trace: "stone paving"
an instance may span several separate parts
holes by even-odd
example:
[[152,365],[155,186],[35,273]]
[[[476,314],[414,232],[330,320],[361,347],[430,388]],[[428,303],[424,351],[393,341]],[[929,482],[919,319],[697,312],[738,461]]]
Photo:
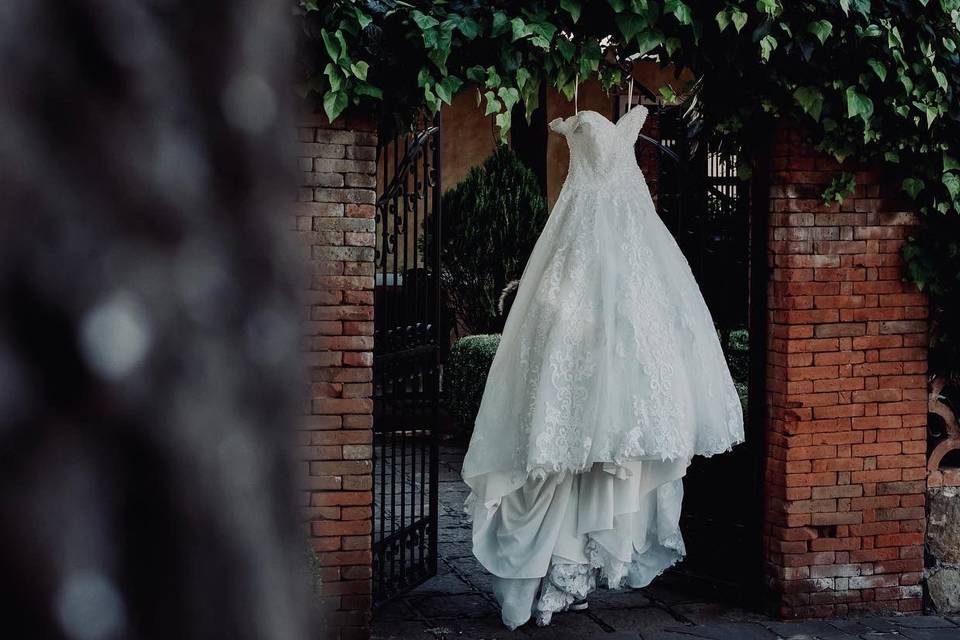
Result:
[[412,591],[374,611],[373,637],[378,640],[487,640],[527,638],[557,639],[590,638],[609,640],[780,640],[960,640],[960,617],[914,616],[878,617],[801,622],[782,622],[720,601],[717,594],[676,572],[664,575],[647,588],[634,591],[597,591],[590,595],[588,611],[556,614],[549,627],[539,628],[531,622],[512,633],[502,625],[487,573],[471,555],[470,526],[460,509],[468,491],[458,476],[464,449],[456,447],[441,448],[439,557],[438,575]]

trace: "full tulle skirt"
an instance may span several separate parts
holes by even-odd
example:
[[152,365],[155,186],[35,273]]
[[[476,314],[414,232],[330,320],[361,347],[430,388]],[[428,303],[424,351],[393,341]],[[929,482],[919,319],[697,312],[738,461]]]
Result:
[[742,409],[710,313],[684,256],[657,213],[636,163],[612,175],[577,175],[568,180],[526,265],[490,371],[461,475],[471,491],[464,508],[473,516],[473,553],[493,576],[505,623],[513,628],[535,615],[540,624],[596,586],[641,587],[683,556],[683,543],[678,526],[683,493],[682,478],[692,456],[722,453],[743,440]]
[[481,563],[493,574],[493,592],[500,605],[503,623],[513,629],[533,618],[541,625],[549,623],[554,612],[562,611],[598,587],[614,589],[644,587],[685,555],[679,523],[683,493],[682,480],[688,461],[647,460],[614,465],[598,463],[583,473],[564,472],[533,473],[522,486],[501,497],[493,509],[475,501],[467,503],[474,520],[472,550]]

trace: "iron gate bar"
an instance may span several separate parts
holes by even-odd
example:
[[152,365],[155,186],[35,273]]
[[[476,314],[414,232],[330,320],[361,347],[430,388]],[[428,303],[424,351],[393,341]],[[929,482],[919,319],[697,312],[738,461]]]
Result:
[[439,268],[440,180],[440,119],[411,135],[399,134],[390,139],[384,136],[376,154],[382,192],[376,200],[377,246],[374,298],[374,349],[373,368],[374,398],[374,507],[378,510],[372,535],[374,599],[376,606],[418,585],[436,573],[439,452],[437,438],[441,349]]

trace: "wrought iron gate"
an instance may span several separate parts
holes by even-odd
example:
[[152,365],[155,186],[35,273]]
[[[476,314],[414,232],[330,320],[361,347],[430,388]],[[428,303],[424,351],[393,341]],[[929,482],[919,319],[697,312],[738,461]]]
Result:
[[416,586],[437,573],[438,457],[437,432],[441,350],[439,266],[440,194],[440,118],[414,133],[397,135],[381,143],[377,154],[379,191],[376,209],[377,248],[374,298],[375,316],[373,371],[374,462],[373,575],[374,602],[378,604]]
[[[736,157],[724,150],[699,142],[689,129],[681,106],[665,107],[651,106],[652,136],[642,136],[637,145],[638,162],[644,170],[659,213],[688,260],[713,317],[736,385],[743,396],[749,388],[754,398],[745,411],[747,441],[727,454],[710,458],[695,457],[684,480],[685,497],[681,524],[687,547],[687,558],[676,571],[704,580],[710,586],[740,599],[752,597],[752,588],[760,583],[762,504],[759,481],[762,440],[762,381],[764,372],[756,340],[763,335],[753,311],[765,304],[765,290],[751,285],[752,245],[757,229],[752,227],[750,183],[736,178]],[[617,101],[615,111],[623,109]]]

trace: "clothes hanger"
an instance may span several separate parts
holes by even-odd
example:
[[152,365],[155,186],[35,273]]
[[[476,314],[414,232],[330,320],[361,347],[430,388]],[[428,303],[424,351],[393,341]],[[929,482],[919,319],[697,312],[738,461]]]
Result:
[[578,71],[575,76],[574,100],[575,106],[575,115],[577,115],[579,111],[578,108],[578,97],[579,75]]

